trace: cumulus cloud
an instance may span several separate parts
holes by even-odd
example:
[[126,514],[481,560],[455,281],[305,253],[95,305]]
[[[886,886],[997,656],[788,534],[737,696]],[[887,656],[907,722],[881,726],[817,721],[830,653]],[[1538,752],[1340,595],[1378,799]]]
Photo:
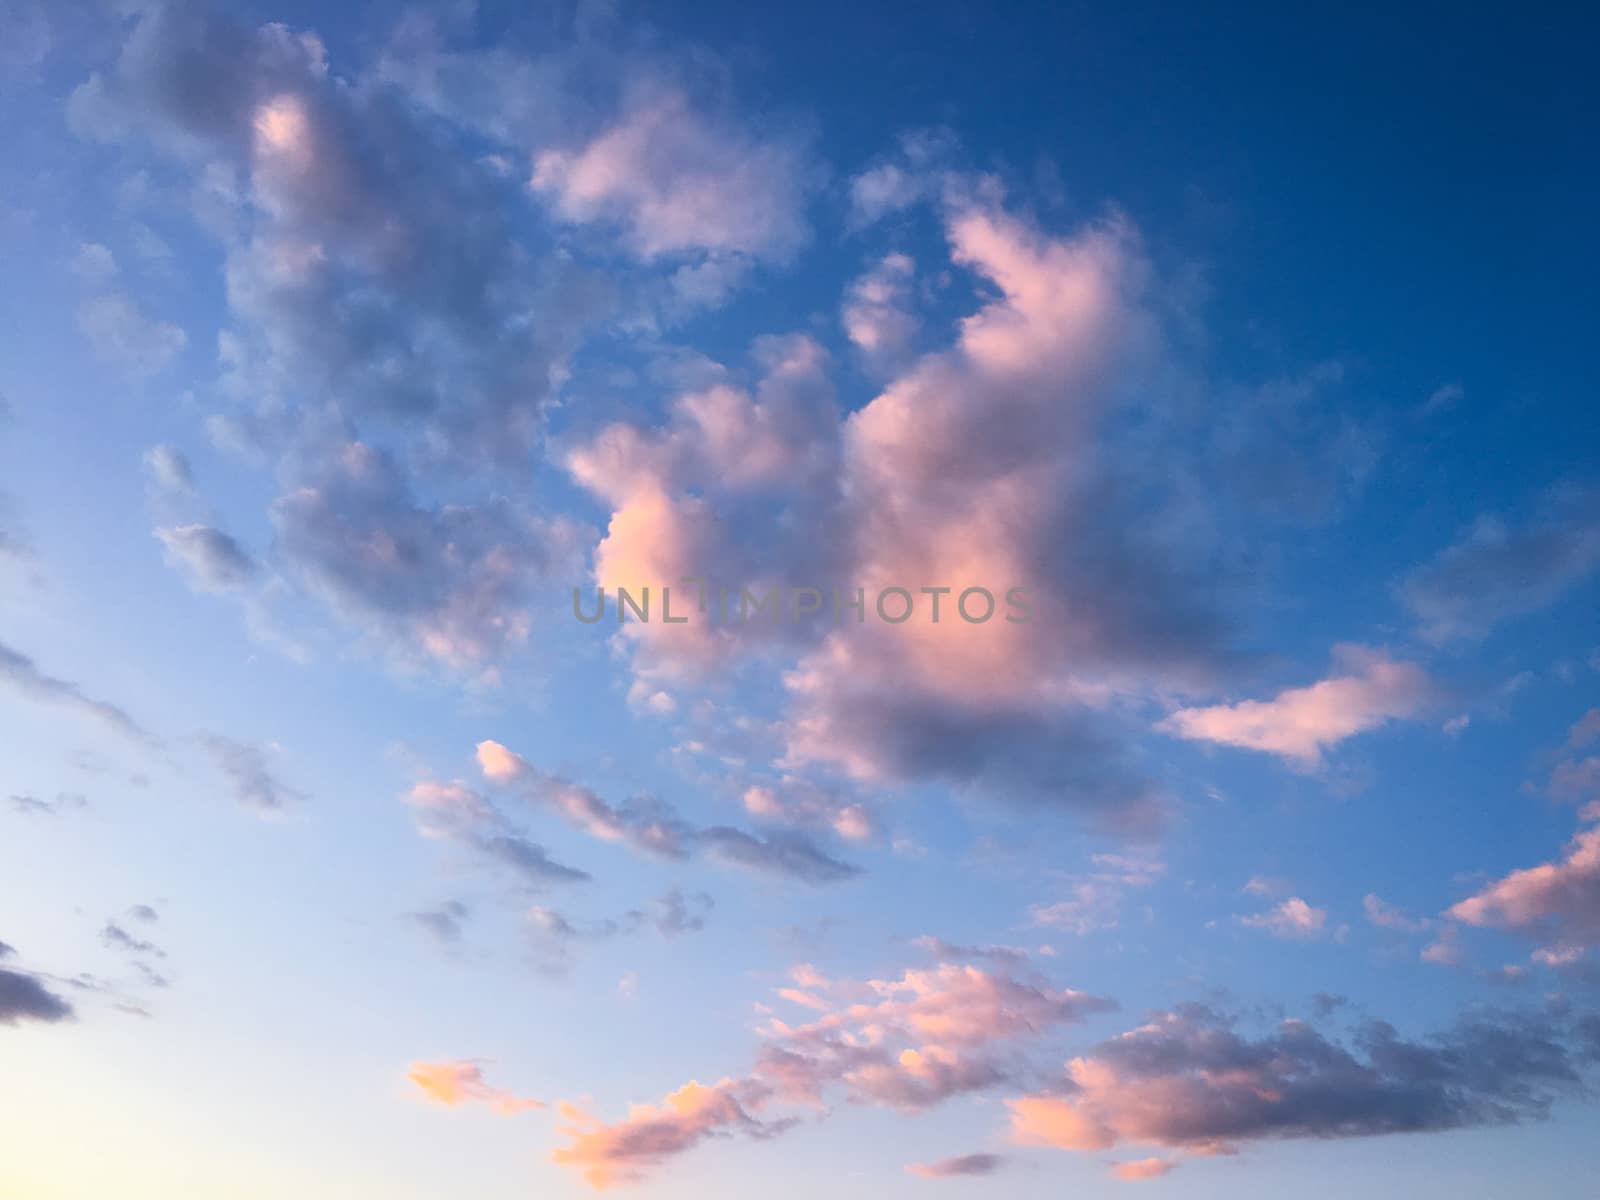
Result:
[[1336,664],[1344,671],[1309,686],[1287,689],[1269,701],[1244,701],[1237,704],[1178,709],[1157,726],[1176,737],[1255,750],[1279,756],[1304,769],[1319,766],[1325,751],[1351,737],[1397,719],[1413,716],[1430,700],[1431,686],[1426,674],[1414,664],[1394,660],[1380,652],[1356,646],[1340,646],[1335,651]]
[[1397,593],[1418,622],[1423,635],[1436,644],[1481,637],[1497,623],[1544,608],[1600,566],[1600,490],[1567,486],[1546,494],[1535,513],[1518,523],[1491,514],[1479,518],[1451,544],[1400,581]]
[[1208,1009],[1196,1007],[1161,1014],[1070,1062],[1060,1088],[1007,1101],[1017,1142],[1080,1151],[1103,1151],[1125,1143],[1152,1145],[1201,1154],[1230,1153],[1247,1142],[1289,1138],[1345,1138],[1505,1124],[1544,1116],[1558,1095],[1579,1093],[1584,1055],[1577,1026],[1561,1017],[1490,1013],[1468,1018],[1432,1038],[1408,1039],[1383,1022],[1368,1022],[1348,1047],[1298,1020],[1288,1020],[1259,1038],[1241,1034],[1234,1022]]
[[88,696],[77,684],[56,678],[40,671],[31,658],[0,642],[0,682],[25,698],[41,704],[64,708],[85,715],[123,735],[143,743],[154,744],[155,739],[120,707]]
[[275,748],[240,741],[217,734],[202,734],[199,739],[217,767],[228,780],[239,803],[264,815],[278,812],[304,800],[304,795],[280,780],[270,765],[269,755]]
[[922,1178],[934,1179],[985,1176],[995,1173],[1005,1165],[1006,1160],[998,1154],[980,1152],[939,1159],[931,1162],[910,1164],[905,1167],[906,1173]]
[[473,1103],[481,1103],[500,1113],[510,1115],[545,1108],[543,1102],[490,1086],[485,1080],[481,1063],[469,1060],[435,1062],[414,1062],[408,1067],[407,1078],[431,1101],[450,1107]]
[[207,525],[192,524],[156,529],[155,535],[165,548],[169,563],[183,568],[198,587],[209,591],[221,591],[239,587],[249,582],[258,571],[256,562],[231,535]]

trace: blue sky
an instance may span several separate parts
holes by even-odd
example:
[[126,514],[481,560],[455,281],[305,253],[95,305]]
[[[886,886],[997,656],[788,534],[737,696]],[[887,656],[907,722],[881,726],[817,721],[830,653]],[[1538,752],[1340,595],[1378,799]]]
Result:
[[[1592,393],[1594,93],[1574,15],[1407,8],[1318,16],[1266,6],[855,7],[60,6],[0,2],[0,245],[0,880],[0,1103],[0,1189],[33,1198],[139,1196],[724,1195],[1113,1194],[1581,1196],[1598,1166],[1584,1089],[1600,1059],[1600,499]],[[573,620],[573,588],[691,593],[686,576],[764,592],[866,593],[867,619],[716,625]],[[963,621],[948,608],[969,587],[1027,594],[1032,621]],[[902,587],[917,601],[903,625],[875,619],[872,598]],[[923,587],[952,588],[936,624]]]

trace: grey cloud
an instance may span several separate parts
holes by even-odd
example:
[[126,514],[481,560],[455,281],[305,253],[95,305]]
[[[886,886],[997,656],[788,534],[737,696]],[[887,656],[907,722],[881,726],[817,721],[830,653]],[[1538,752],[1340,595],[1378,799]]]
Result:
[[1125,1140],[1219,1150],[1250,1141],[1287,1138],[1350,1138],[1514,1123],[1546,1116],[1557,1097],[1581,1093],[1584,1062],[1577,1024],[1557,1014],[1477,1013],[1434,1036],[1407,1039],[1384,1021],[1366,1022],[1346,1046],[1301,1021],[1289,1020],[1259,1038],[1239,1033],[1233,1020],[1204,1007],[1192,1006],[1160,1015],[1089,1052],[1084,1069],[1062,1085],[1059,1102],[1075,1110],[1097,1149]]
[[482,838],[477,844],[484,854],[510,868],[532,885],[539,886],[549,883],[586,882],[592,878],[587,872],[558,863],[551,859],[543,847],[516,834],[496,833]]
[[311,584],[329,597],[341,611],[393,631],[403,643],[447,662],[474,663],[491,660],[520,645],[529,632],[528,604],[533,585],[565,565],[577,538],[577,528],[565,522],[535,517],[510,500],[495,498],[474,506],[425,504],[415,497],[405,476],[391,456],[354,441],[327,455],[271,508],[279,547]]
[[25,697],[39,703],[65,708],[90,717],[131,739],[153,745],[156,740],[120,707],[86,695],[78,685],[46,674],[39,670],[32,659],[0,642],[0,681]]
[[813,885],[845,881],[861,874],[860,868],[833,858],[806,835],[793,831],[776,831],[757,836],[725,825],[704,829],[699,836],[713,855],[731,863],[758,871],[790,877]]
[[441,945],[449,946],[459,943],[463,937],[465,925],[470,916],[470,909],[461,901],[446,901],[434,909],[409,914],[411,920]]
[[860,874],[859,868],[833,858],[816,842],[800,831],[778,831],[758,835],[727,826],[700,827],[682,818],[672,806],[654,796],[637,797],[620,806],[610,804],[588,788],[558,776],[546,774],[496,743],[480,745],[480,762],[494,767],[489,776],[510,786],[525,799],[544,808],[554,809],[580,830],[602,839],[622,842],[652,857],[679,860],[703,851],[731,864],[816,884],[842,881]]
[[303,794],[283,783],[270,768],[267,752],[263,747],[214,734],[200,734],[200,740],[219,769],[230,781],[237,800],[243,805],[263,813],[275,812],[305,799]]
[[131,954],[146,954],[162,958],[166,957],[165,952],[153,942],[137,938],[129,933],[114,921],[108,921],[102,929],[100,934],[101,940],[107,947]]
[[58,816],[87,807],[87,798],[81,794],[60,792],[52,799],[45,799],[28,794],[13,794],[8,798],[13,810],[24,815]]
[[1398,596],[1419,623],[1424,636],[1437,643],[1481,637],[1497,623],[1543,609],[1600,567],[1600,488],[1567,486],[1548,493],[1535,514],[1517,524],[1492,515],[1479,518],[1453,543],[1405,577],[1398,585]]
[[156,529],[155,535],[166,548],[168,561],[183,567],[197,585],[206,590],[220,591],[239,587],[250,581],[258,571],[257,564],[231,535],[207,525],[193,524]]
[[158,445],[149,450],[144,457],[145,465],[155,483],[164,490],[180,493],[191,493],[194,488],[193,473],[188,460],[182,452],[169,445]]
[[[49,1023],[72,1019],[76,1015],[71,1004],[48,989],[34,974],[5,968],[0,970],[0,1025],[12,1026],[27,1020]],[[5,942],[0,942],[0,959],[8,959],[15,956],[15,949]]]

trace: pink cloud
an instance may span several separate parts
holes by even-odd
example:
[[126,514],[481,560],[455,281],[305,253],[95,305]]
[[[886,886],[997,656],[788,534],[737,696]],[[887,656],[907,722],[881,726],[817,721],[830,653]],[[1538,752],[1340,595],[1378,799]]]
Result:
[[1246,927],[1262,929],[1279,938],[1303,940],[1321,936],[1325,930],[1328,915],[1327,910],[1313,907],[1299,897],[1291,897],[1264,913],[1238,918],[1240,924]]
[[490,1086],[485,1080],[481,1065],[471,1059],[439,1062],[414,1062],[408,1067],[407,1078],[419,1088],[429,1100],[450,1107],[471,1103],[482,1103],[501,1113],[512,1114],[545,1108],[543,1102]]
[[1447,916],[1468,925],[1506,929],[1540,939],[1551,949],[1560,950],[1600,944],[1600,802],[1588,804],[1581,816],[1590,825],[1573,836],[1561,859],[1515,871],[1448,909]]
[[562,1104],[559,1110],[568,1123],[558,1130],[569,1142],[551,1152],[552,1162],[579,1170],[588,1184],[597,1190],[641,1181],[649,1170],[687,1151],[709,1138],[738,1131],[753,1136],[769,1135],[777,1130],[752,1117],[746,1108],[761,1091],[748,1082],[725,1079],[711,1087],[692,1081],[670,1094],[658,1105],[634,1105],[625,1119],[608,1124],[572,1104]]
[[620,226],[634,252],[647,259],[693,252],[784,259],[808,236],[802,211],[809,184],[804,150],[796,140],[763,140],[692,107],[684,94],[670,87],[641,94],[617,122],[577,150],[546,150],[536,155],[530,184],[534,192],[547,196],[564,219],[580,223],[603,221]]
[[1158,1157],[1152,1157],[1143,1159],[1117,1163],[1112,1168],[1112,1173],[1117,1179],[1125,1181],[1142,1181],[1161,1177],[1168,1174],[1179,1166],[1178,1162]]
[[1280,756],[1305,769],[1319,765],[1324,751],[1351,737],[1393,720],[1412,716],[1427,703],[1432,689],[1425,674],[1416,665],[1392,660],[1381,653],[1354,645],[1337,648],[1336,659],[1346,672],[1305,687],[1285,690],[1269,701],[1245,701],[1231,705],[1178,709],[1156,727],[1181,738],[1251,749]]

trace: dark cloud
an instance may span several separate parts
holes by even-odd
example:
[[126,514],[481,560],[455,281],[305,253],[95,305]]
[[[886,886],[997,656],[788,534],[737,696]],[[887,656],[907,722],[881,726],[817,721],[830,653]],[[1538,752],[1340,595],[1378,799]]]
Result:
[[304,795],[283,783],[270,768],[267,750],[260,746],[213,734],[201,734],[200,740],[219,769],[229,780],[239,803],[262,813],[272,813],[304,800]]
[[39,670],[32,659],[0,642],[0,684],[6,684],[25,697],[40,703],[65,708],[90,717],[128,737],[147,744],[154,744],[156,740],[120,707],[86,695],[78,685],[48,675]]
[[1289,1138],[1344,1138],[1438,1131],[1543,1118],[1558,1097],[1583,1092],[1581,1028],[1563,1015],[1486,1012],[1465,1017],[1446,1032],[1420,1039],[1406,1038],[1382,1020],[1364,1023],[1347,1045],[1298,1020],[1288,1020],[1260,1038],[1241,1033],[1232,1019],[1199,1005],[1157,1015],[1138,1028],[1103,1043],[1076,1062],[1057,1092],[1011,1101],[1017,1137],[1022,1141],[1079,1150],[1105,1150],[1125,1140],[1215,1153],[1252,1141]]
[[[73,1018],[76,1014],[71,1004],[51,991],[34,974],[10,969],[0,969],[0,1025],[15,1025],[23,1021],[58,1022]],[[15,951],[7,943],[0,942],[0,959],[13,957]]]
[[1478,518],[1454,543],[1406,576],[1397,587],[1400,598],[1417,620],[1425,637],[1437,642],[1480,637],[1498,622],[1539,610],[1600,567],[1600,488],[1575,486],[1557,489],[1545,497],[1535,513],[1518,524],[1491,515]]

